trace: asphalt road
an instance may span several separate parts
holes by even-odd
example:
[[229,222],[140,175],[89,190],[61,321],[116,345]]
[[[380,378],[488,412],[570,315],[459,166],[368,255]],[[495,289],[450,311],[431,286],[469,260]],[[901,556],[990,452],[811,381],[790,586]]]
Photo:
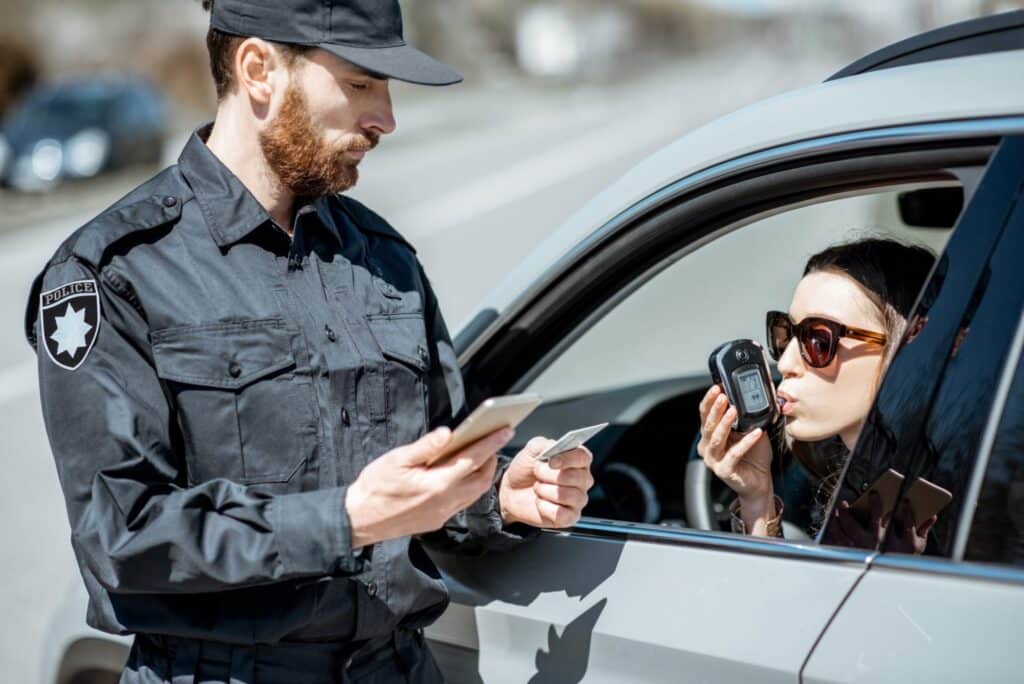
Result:
[[[459,89],[409,95],[403,90],[395,96],[400,131],[368,156],[361,169],[361,184],[353,193],[385,216],[417,246],[453,330],[466,320],[486,293],[545,236],[596,193],[653,150],[711,118],[758,99],[819,80],[839,67],[842,58],[778,58],[752,49],[749,53],[705,57],[599,87],[569,90],[506,85],[486,90]],[[47,197],[25,198],[0,193],[0,433],[0,450],[8,471],[0,486],[0,611],[0,669],[6,682],[37,682],[43,659],[57,656],[47,638],[55,611],[78,576],[69,544],[69,528],[39,409],[34,358],[23,338],[23,308],[32,278],[66,236],[144,177],[130,173]],[[179,135],[169,146],[169,160],[175,157],[182,141]]]

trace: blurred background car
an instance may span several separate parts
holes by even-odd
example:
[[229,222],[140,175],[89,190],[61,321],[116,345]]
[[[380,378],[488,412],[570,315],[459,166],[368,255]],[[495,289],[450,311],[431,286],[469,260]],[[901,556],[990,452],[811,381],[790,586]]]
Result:
[[167,128],[167,116],[162,98],[152,86],[142,79],[120,75],[80,78],[36,87],[12,108],[0,132],[0,181],[21,191],[47,190],[64,180],[91,178],[108,171],[140,164],[157,164],[161,159]]

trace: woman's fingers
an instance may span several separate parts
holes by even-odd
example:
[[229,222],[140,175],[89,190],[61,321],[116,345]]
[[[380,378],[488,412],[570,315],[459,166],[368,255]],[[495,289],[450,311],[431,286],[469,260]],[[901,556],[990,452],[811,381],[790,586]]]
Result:
[[727,451],[722,460],[723,468],[729,471],[733,471],[739,463],[750,451],[764,433],[762,429],[758,428],[747,433]]
[[720,460],[724,454],[736,415],[735,409],[730,407],[720,418],[718,423],[708,438],[708,447],[709,455],[716,461]]
[[707,437],[713,433],[719,424],[724,413],[728,410],[729,406],[728,401],[724,395],[719,395],[712,404],[702,428],[702,434]]
[[837,508],[837,521],[844,533],[857,548],[873,549],[877,547],[879,534],[878,527],[881,517],[866,521],[859,520],[847,501],[842,501]]
[[712,385],[707,391],[700,403],[699,408],[700,419],[702,424],[706,421],[708,413],[710,410],[712,404],[719,395],[721,391],[717,385]]
[[924,522],[918,527],[916,531],[918,536],[922,538],[926,538],[929,532],[934,525],[937,521],[937,515],[933,515],[933,516]]

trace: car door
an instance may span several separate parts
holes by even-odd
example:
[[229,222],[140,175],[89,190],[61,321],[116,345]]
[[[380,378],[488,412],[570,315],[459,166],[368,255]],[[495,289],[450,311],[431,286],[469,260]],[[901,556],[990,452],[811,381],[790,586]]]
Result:
[[[511,553],[471,559],[435,554],[453,594],[452,608],[427,632],[432,646],[450,681],[535,682],[795,681],[819,637],[865,571],[876,550],[829,547],[804,538],[762,539],[688,527],[682,483],[697,426],[696,402],[709,384],[705,357],[716,342],[739,337],[762,338],[760,311],[786,303],[808,253],[849,235],[846,227],[855,210],[860,224],[896,217],[900,198],[921,189],[961,189],[959,170],[983,166],[992,151],[991,133],[945,124],[929,127],[929,143],[908,151],[906,135],[921,135],[921,128],[843,135],[844,154],[836,155],[836,138],[802,142],[799,149],[764,152],[685,186],[660,192],[661,200],[625,213],[621,225],[599,231],[591,249],[516,314],[492,324],[498,331],[462,359],[471,405],[492,393],[543,389],[550,401],[517,431],[522,442],[537,432],[555,438],[564,430],[610,418],[614,424],[591,443],[598,481],[584,519],[571,531],[548,531]],[[896,233],[941,248],[948,234],[900,224]],[[711,299],[705,279],[726,266],[726,301]],[[700,317],[653,306],[664,302],[697,305]],[[772,248],[779,241],[793,249]]]
[[[1020,360],[1024,340],[1024,271],[1019,267],[1024,254],[1024,137],[1005,138],[963,219],[916,315],[921,331],[896,360],[904,372],[916,367],[927,380],[906,388],[887,380],[853,458],[873,452],[882,456],[878,466],[906,472],[904,498],[914,480],[920,477],[952,494],[950,501],[939,513],[922,554],[889,542],[841,609],[812,655],[803,677],[806,682],[917,681],[1008,681],[1019,679],[1024,663],[1017,639],[1024,622],[1024,536],[1024,369]],[[888,537],[898,528],[891,524]]]

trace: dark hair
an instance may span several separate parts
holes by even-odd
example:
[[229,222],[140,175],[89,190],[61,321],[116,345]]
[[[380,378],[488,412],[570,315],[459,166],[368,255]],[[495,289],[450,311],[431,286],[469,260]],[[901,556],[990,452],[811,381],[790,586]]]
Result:
[[[211,26],[206,37],[206,42],[209,55],[211,72],[214,82],[218,101],[231,92],[235,84],[233,65],[235,53],[240,44],[246,40],[248,36],[229,34],[216,29]],[[303,55],[311,49],[307,46],[279,43],[275,43],[287,64],[291,66]],[[215,0],[201,0],[203,9],[208,12],[212,10]]]
[[903,244],[895,240],[882,238],[868,238],[829,247],[809,258],[803,275],[824,271],[844,274],[858,283],[878,310],[888,339],[885,355],[886,365],[898,348],[911,310],[935,261],[934,253],[923,247]]
[[[867,238],[832,246],[810,257],[804,269],[804,276],[817,272],[832,272],[848,276],[860,285],[879,313],[887,339],[882,368],[883,372],[898,349],[906,329],[907,321],[935,261],[934,253],[923,247],[903,244],[895,240],[882,238]],[[819,481],[816,498],[823,511],[827,505],[849,453],[837,436],[819,442],[811,443],[794,441],[789,446],[792,456]],[[784,437],[779,433],[775,441],[778,446],[786,448]],[[812,527],[813,532],[822,522],[816,519]]]

